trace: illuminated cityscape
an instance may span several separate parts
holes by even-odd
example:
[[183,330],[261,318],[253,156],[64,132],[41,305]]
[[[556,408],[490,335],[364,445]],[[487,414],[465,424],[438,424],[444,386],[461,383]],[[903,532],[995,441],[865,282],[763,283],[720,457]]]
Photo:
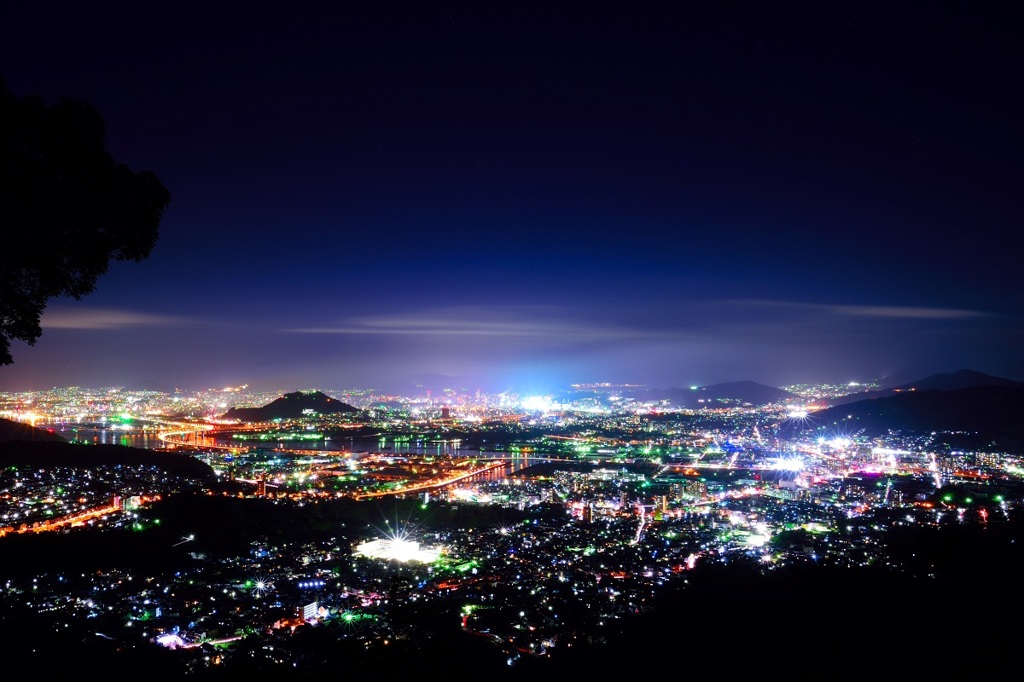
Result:
[[[270,671],[300,665],[302,632],[316,628],[364,650],[414,638],[423,625],[404,611],[457,613],[458,631],[478,635],[514,671],[613,635],[626,619],[652,610],[661,593],[683,589],[702,567],[746,564],[762,576],[807,566],[858,571],[882,567],[900,574],[923,570],[890,539],[901,530],[1007,525],[1024,500],[1024,454],[1007,452],[950,450],[915,435],[867,438],[839,431],[782,438],[782,426],[813,417],[812,403],[836,388],[804,387],[790,403],[689,409],[655,408],[611,392],[596,402],[591,394],[577,406],[569,398],[501,396],[386,397],[339,391],[359,408],[336,416],[305,410],[302,418],[248,424],[222,418],[229,406],[266,404],[275,397],[230,389],[185,395],[73,388],[1,395],[3,417],[82,445],[74,451],[97,452],[112,448],[201,464],[204,472],[162,466],[158,460],[33,466],[47,442],[19,443],[27,458],[5,460],[0,492],[0,543],[82,536],[162,537],[158,560],[78,567],[25,566],[4,576],[3,600],[39,612],[58,629],[94,628],[123,644],[171,650],[182,670],[194,674],[255,668]],[[249,515],[268,525],[226,535],[217,525]]]
[[1015,86],[1023,67],[1020,11],[1011,3],[820,5],[796,14],[767,4],[675,3],[334,3],[103,8],[90,3],[19,2],[5,5],[0,34],[0,655],[13,680],[484,680],[777,680],[788,682],[1005,679],[1020,667],[1019,567],[1024,565],[1024,303],[1020,274],[1024,141]]

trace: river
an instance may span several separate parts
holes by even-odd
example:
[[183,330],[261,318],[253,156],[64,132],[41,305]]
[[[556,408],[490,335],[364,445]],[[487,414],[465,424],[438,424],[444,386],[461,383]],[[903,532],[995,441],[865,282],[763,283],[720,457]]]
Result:
[[[511,461],[511,467],[497,470],[481,475],[484,480],[499,480],[535,464],[550,461],[554,456],[534,452],[523,454],[504,451],[479,450],[462,447],[458,441],[435,442],[395,441],[381,439],[363,440],[350,439],[342,443],[331,441],[287,441],[241,440],[228,437],[217,437],[210,440],[212,444],[223,446],[258,446],[282,450],[301,449],[305,451],[318,450],[325,452],[380,453],[398,456],[441,456],[503,459]],[[160,449],[166,445],[158,438],[158,431],[152,428],[123,430],[97,426],[65,425],[53,427],[57,433],[67,439],[96,444],[114,444],[143,449]]]

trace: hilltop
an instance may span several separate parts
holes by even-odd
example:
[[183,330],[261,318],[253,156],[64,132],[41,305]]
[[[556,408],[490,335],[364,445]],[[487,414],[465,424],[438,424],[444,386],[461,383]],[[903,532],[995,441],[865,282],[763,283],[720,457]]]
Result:
[[689,388],[673,388],[651,389],[647,391],[647,399],[666,400],[675,407],[692,409],[743,406],[762,406],[779,403],[783,403],[798,397],[794,394],[779,388],[748,380],[714,384]]
[[283,395],[270,403],[261,407],[230,408],[221,418],[246,422],[266,422],[278,419],[296,419],[313,415],[321,415],[358,412],[358,408],[318,391],[306,392],[297,391]]
[[793,425],[792,430],[836,432],[869,436],[883,436],[892,432],[930,436],[936,444],[973,449],[992,449],[1015,452],[1024,450],[1024,424],[1019,417],[1024,411],[1024,385],[1007,385],[975,386],[951,390],[913,390],[860,400],[814,412],[802,426]]
[[952,373],[937,373],[919,379],[872,391],[853,393],[830,400],[830,406],[844,405],[860,401],[892,396],[913,391],[946,391],[985,386],[1019,387],[1024,385],[1020,382],[968,369],[962,369]]

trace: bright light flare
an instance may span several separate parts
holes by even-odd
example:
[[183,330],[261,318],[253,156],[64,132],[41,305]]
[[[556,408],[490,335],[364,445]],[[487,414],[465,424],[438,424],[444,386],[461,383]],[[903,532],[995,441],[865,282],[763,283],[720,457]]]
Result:
[[535,412],[546,412],[554,408],[554,404],[550,396],[530,396],[522,399],[520,404],[523,409]]
[[355,550],[356,554],[371,558],[397,561],[405,563],[410,562],[430,563],[436,560],[441,553],[441,549],[436,547],[430,548],[421,548],[419,543],[411,540],[384,538],[364,542],[358,545]]
[[156,639],[156,643],[164,647],[171,649],[175,649],[184,646],[184,642],[180,636],[174,633],[166,633],[159,635]]
[[769,468],[774,470],[798,472],[804,470],[805,466],[805,461],[799,457],[783,457],[769,461]]

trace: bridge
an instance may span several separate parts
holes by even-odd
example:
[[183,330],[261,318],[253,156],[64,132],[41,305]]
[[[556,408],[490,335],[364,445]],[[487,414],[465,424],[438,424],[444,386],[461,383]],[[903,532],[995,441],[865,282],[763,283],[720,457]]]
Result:
[[355,499],[360,500],[391,496],[417,492],[449,486],[460,481],[497,469],[510,466],[510,461],[500,460],[496,462],[442,481],[433,481],[415,484],[388,490],[354,494]]

